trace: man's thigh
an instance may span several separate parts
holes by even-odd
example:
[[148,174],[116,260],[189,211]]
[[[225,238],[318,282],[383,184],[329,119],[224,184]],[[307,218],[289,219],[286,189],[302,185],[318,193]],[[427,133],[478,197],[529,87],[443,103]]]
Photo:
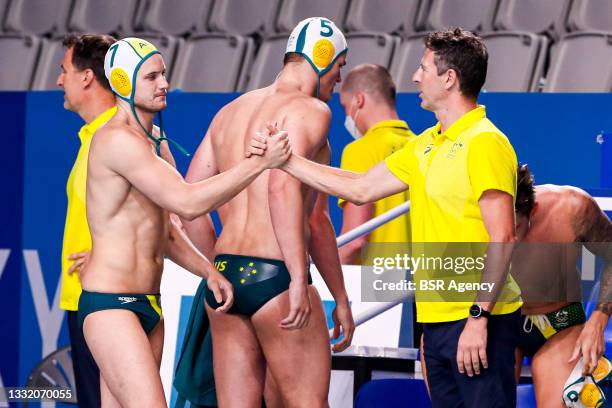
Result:
[[138,318],[132,311],[121,309],[100,310],[86,316],[84,323],[84,335],[88,345],[100,369],[101,374],[111,392],[123,407],[162,407],[166,405],[158,366],[149,341],[142,327]]
[[560,332],[551,337],[535,355],[532,361],[531,367],[535,390],[537,406],[545,408],[556,407],[564,407],[562,400],[564,386],[576,363],[568,363],[583,325],[578,325],[567,329]]
[[423,341],[424,345],[423,349],[427,375],[427,381],[433,408],[460,408],[464,407],[461,393],[453,371],[457,367],[452,362],[456,355],[458,335],[462,331],[463,324],[459,323],[425,323],[423,326]]
[[96,408],[100,407],[100,375],[98,367],[87,345],[84,337],[82,328],[78,322],[78,311],[67,311],[67,317],[71,346],[71,351],[76,387],[77,398],[79,407],[88,408]]
[[219,406],[260,408],[262,399],[265,377],[265,363],[261,349],[249,318],[244,315],[216,312],[206,302],[205,306],[211,325],[213,349],[213,361],[216,393]]
[[309,321],[305,327],[295,330],[282,329],[278,324],[289,314],[289,305],[288,292],[284,292],[269,301],[251,318],[265,355],[268,367],[287,406],[307,406],[315,408],[327,405],[327,401],[331,371],[331,358],[330,343],[325,316],[320,298],[315,288],[309,285],[309,293],[311,305],[311,313]]
[[515,354],[520,326],[520,315],[518,311],[510,314],[490,316],[488,324],[487,351],[488,369],[481,369],[481,374],[470,377],[458,372],[456,361],[453,362],[453,371],[467,407],[514,407],[516,403]]
[[516,383],[514,377],[514,353],[519,325],[519,314],[515,313],[510,315],[492,317],[488,326],[487,349],[488,368],[481,370],[481,374],[472,377],[459,373],[456,358],[458,341],[465,325],[465,320],[455,322],[424,324],[425,357],[427,368],[427,375],[432,397],[433,407],[455,406],[460,407],[514,407],[516,398]]

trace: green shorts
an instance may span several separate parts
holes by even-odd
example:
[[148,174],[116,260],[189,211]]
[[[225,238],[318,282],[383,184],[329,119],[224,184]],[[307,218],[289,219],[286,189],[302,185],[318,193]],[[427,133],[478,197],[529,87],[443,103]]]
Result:
[[[215,257],[215,267],[232,283],[234,290],[234,302],[228,313],[242,314],[250,317],[254,314],[267,302],[289,288],[291,277],[284,261],[250,256],[227,254],[220,254]],[[206,300],[209,306],[215,309],[221,305],[216,301],[212,292],[206,288]],[[308,283],[313,284],[310,274],[308,271]]]
[[555,311],[549,313],[536,315],[522,315],[523,325],[519,337],[519,348],[526,357],[533,357],[537,352],[546,342],[550,338],[555,334],[570,327],[585,323],[586,319],[584,309],[581,303],[575,302]]
[[118,309],[122,309],[129,310],[136,314],[144,330],[148,334],[153,330],[160,320],[162,316],[162,312],[160,300],[160,295],[106,293],[90,292],[83,290],[79,300],[78,313],[79,322],[82,328],[86,317],[90,314],[101,310]]

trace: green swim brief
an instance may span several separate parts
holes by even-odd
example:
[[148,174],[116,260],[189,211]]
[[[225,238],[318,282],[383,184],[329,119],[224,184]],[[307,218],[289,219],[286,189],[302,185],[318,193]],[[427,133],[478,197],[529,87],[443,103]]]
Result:
[[[250,317],[254,314],[267,302],[288,289],[291,281],[291,277],[285,263],[280,260],[262,258],[251,256],[228,254],[220,254],[215,257],[215,266],[233,286],[234,292],[234,302],[228,313],[242,314]],[[213,294],[210,290],[206,290],[206,301],[210,307],[215,308],[222,306],[215,299]],[[312,285],[312,280],[308,269],[308,283]]]
[[546,342],[550,338],[557,333],[570,327],[582,324],[586,322],[585,312],[582,303],[576,302],[565,306],[555,311],[549,313],[536,315],[522,315],[523,326],[519,336],[519,342],[518,346],[525,356],[529,357],[533,357]]
[[148,334],[153,330],[160,320],[162,316],[162,312],[160,299],[160,295],[107,293],[91,292],[83,290],[79,300],[78,313],[79,322],[82,328],[86,317],[90,314],[101,310],[118,309],[122,309],[129,310],[136,314],[144,330]]

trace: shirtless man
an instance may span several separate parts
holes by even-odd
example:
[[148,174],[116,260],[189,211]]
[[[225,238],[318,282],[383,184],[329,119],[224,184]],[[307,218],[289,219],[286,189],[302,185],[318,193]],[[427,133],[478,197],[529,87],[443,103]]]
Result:
[[[336,301],[336,308],[333,314],[336,334],[342,329],[345,338],[333,348],[339,352],[350,345],[354,326],[341,272],[333,228],[327,213],[327,197],[302,186],[299,181],[276,169],[263,174],[241,193],[218,210],[224,228],[215,246],[215,265],[234,286],[236,302],[227,314],[214,313],[218,303],[207,293],[206,309],[211,321],[215,379],[219,407],[260,407],[265,381],[267,406],[307,407],[327,407],[331,360],[326,321],[320,298],[310,281],[307,253],[311,255]],[[332,113],[325,102],[331,97],[335,84],[340,82],[340,68],[345,64],[346,42],[342,33],[329,19],[311,18],[299,23],[289,38],[282,72],[272,85],[246,94],[224,107],[213,120],[187,174],[187,181],[202,180],[224,171],[243,161],[252,135],[262,121],[275,122],[288,131],[292,151],[321,163],[329,163],[330,153],[326,138]],[[186,232],[195,239],[206,230],[207,220],[203,224],[185,222]]]
[[115,42],[105,56],[105,74],[118,97],[116,114],[93,138],[89,157],[87,181],[87,216],[93,243],[87,274],[83,278],[79,309],[79,320],[83,326],[85,338],[100,369],[102,406],[143,407],[162,407],[166,405],[159,372],[163,340],[163,322],[159,295],[164,256],[196,274],[207,278],[208,286],[219,304],[217,311],[224,312],[231,306],[233,299],[232,287],[197,250],[169,217],[169,211],[188,219],[207,213],[230,199],[257,177],[265,169],[281,165],[289,156],[286,136],[274,140],[275,148],[264,156],[245,160],[217,177],[195,184],[186,183],[172,165],[168,144],[152,135],[154,114],[166,107],[167,84],[163,58],[153,45],[140,39],[130,38]]
[[[525,164],[519,168],[516,204],[517,224],[517,237],[523,244],[517,246],[512,261],[512,273],[522,290],[525,302],[522,309],[523,323],[519,341],[519,371],[522,355],[533,357],[531,366],[538,407],[563,407],[564,386],[581,356],[584,364],[582,374],[593,373],[605,348],[604,334],[612,309],[612,253],[609,248],[612,237],[612,223],[592,197],[582,190],[569,186],[541,185],[534,187],[533,178]],[[575,267],[583,245],[604,260],[599,301],[590,318],[586,320],[580,297],[580,273]],[[609,369],[597,370],[608,374]],[[554,292],[550,288],[561,289]],[[573,245],[559,243],[578,243]]]

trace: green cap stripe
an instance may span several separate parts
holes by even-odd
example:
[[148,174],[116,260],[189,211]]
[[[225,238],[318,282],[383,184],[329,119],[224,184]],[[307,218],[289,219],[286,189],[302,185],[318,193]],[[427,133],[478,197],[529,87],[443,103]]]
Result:
[[311,22],[309,22],[305,24],[305,25],[300,32],[300,33],[297,40],[296,48],[295,52],[300,53],[302,53],[305,45],[307,30],[310,23]]

